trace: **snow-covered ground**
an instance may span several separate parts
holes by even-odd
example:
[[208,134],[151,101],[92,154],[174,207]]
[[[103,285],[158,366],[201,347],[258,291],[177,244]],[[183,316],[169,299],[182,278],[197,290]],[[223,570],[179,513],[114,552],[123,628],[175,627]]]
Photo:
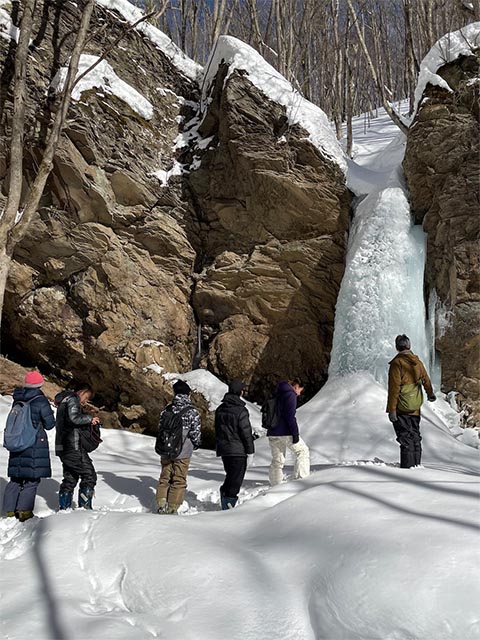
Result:
[[[406,470],[397,468],[398,448],[384,411],[386,391],[367,374],[356,374],[331,381],[317,396],[298,411],[301,430],[312,451],[312,475],[303,481],[289,481],[271,490],[267,481],[269,454],[265,439],[257,440],[256,465],[248,470],[238,507],[230,512],[219,511],[218,488],[224,478],[221,464],[212,452],[202,451],[194,455],[185,502],[180,516],[160,516],[152,512],[159,465],[151,438],[126,432],[104,431],[104,443],[93,455],[99,478],[93,511],[56,512],[61,467],[54,458],[53,478],[41,481],[35,519],[23,524],[10,520],[0,521],[0,603],[3,637],[9,640],[89,639],[128,640],[162,638],[169,640],[280,639],[405,639],[480,638],[479,596],[478,493],[479,450],[457,441],[441,417],[426,407],[423,422],[425,468]],[[189,374],[214,402],[224,390],[202,374]],[[5,397],[0,403],[3,419],[10,404]],[[3,470],[8,460],[4,449],[0,452],[0,465]]]

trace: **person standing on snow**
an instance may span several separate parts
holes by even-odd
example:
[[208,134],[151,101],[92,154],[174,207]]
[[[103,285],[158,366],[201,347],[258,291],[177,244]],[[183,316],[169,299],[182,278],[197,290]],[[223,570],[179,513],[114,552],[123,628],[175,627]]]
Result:
[[33,446],[23,451],[9,453],[8,474],[10,480],[5,489],[3,504],[3,509],[8,517],[17,517],[19,521],[23,522],[33,517],[33,512],[37,490],[41,479],[51,477],[51,468],[48,439],[45,430],[51,430],[55,425],[55,418],[50,403],[40,388],[44,383],[44,377],[37,371],[32,371],[26,374],[23,387],[15,388],[13,395],[13,403],[22,402],[30,402],[30,413],[33,427],[38,431]]
[[63,391],[56,395],[55,402],[57,406],[56,427],[57,432],[55,445],[56,453],[60,458],[63,466],[63,480],[60,486],[59,497],[59,510],[71,509],[74,490],[80,478],[78,500],[78,506],[87,509],[91,509],[97,477],[93,462],[82,444],[81,430],[88,429],[94,424],[100,424],[100,419],[87,414],[83,408],[93,396],[93,390],[89,384],[78,384],[75,391]]
[[252,460],[254,453],[254,446],[252,430],[248,411],[245,403],[242,399],[245,387],[244,383],[239,380],[234,380],[229,383],[228,391],[225,395],[222,402],[216,410],[215,419],[216,455],[221,457],[226,475],[224,482],[220,488],[220,494],[222,510],[234,508],[237,502],[240,489],[243,482],[248,463]]
[[283,481],[283,469],[285,462],[286,448],[290,449],[295,456],[294,471],[294,479],[306,478],[310,473],[310,453],[308,447],[300,436],[296,418],[297,398],[303,392],[303,387],[299,379],[295,378],[288,381],[279,382],[275,395],[277,402],[277,411],[278,417],[274,427],[269,428],[267,434],[272,455],[272,460],[269,471],[269,479],[272,486],[279,484]]
[[187,482],[188,469],[193,451],[199,448],[201,443],[201,421],[199,413],[192,403],[190,398],[191,388],[185,381],[179,380],[173,384],[174,397],[172,403],[165,408],[160,417],[160,430],[162,426],[162,417],[167,411],[180,416],[182,431],[182,436],[180,452],[174,457],[161,456],[161,472],[156,493],[157,509],[159,514],[176,514],[184,499]]
[[403,333],[395,338],[395,345],[398,353],[389,364],[388,392],[387,411],[389,419],[392,423],[400,446],[400,468],[408,468],[420,465],[422,451],[420,429],[420,409],[423,402],[422,385],[426,391],[428,400],[433,403],[436,399],[430,379],[424,366],[418,357],[412,353],[410,339]]

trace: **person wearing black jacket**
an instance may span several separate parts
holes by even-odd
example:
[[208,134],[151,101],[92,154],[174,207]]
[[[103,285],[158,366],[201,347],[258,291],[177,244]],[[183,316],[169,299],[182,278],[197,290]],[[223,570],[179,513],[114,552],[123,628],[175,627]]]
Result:
[[229,385],[228,391],[215,413],[216,454],[222,457],[226,478],[220,489],[221,505],[223,510],[231,509],[236,505],[240,488],[243,482],[247,466],[247,458],[252,459],[254,452],[254,445],[251,425],[248,411],[244,401],[240,398],[243,394],[245,386],[240,380],[233,380]]
[[93,417],[84,412],[82,407],[93,397],[93,389],[87,384],[79,384],[75,391],[63,391],[54,398],[57,406],[55,451],[62,461],[63,469],[63,480],[60,486],[59,497],[59,506],[60,510],[71,508],[74,489],[80,479],[78,502],[78,506],[88,509],[92,509],[92,500],[97,478],[93,463],[87,452],[82,446],[80,431],[100,422],[99,417]]

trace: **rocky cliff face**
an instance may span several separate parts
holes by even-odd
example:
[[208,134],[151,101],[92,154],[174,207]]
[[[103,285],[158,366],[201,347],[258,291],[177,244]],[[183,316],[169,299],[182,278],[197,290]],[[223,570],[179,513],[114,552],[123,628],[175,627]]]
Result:
[[[185,97],[195,99],[197,89],[151,42],[137,33],[129,31],[107,59],[123,82],[149,100],[153,107],[153,117],[145,119],[123,99],[96,88],[83,92],[79,101],[72,101],[67,124],[41,207],[23,243],[17,248],[9,279],[2,330],[2,351],[65,381],[72,377],[90,381],[98,390],[99,402],[115,413],[121,425],[144,428],[158,420],[159,403],[171,393],[159,371],[182,371],[191,367],[195,322],[190,304],[192,272],[195,254],[184,227],[190,209],[183,196],[180,182],[165,189],[153,174],[159,168],[168,169]],[[78,22],[78,8],[69,3],[62,8],[49,3],[37,14],[39,35],[30,67],[28,129],[26,147],[26,164],[33,165],[43,143],[42,119],[37,112],[57,71],[59,55],[67,56],[57,43],[71,44],[68,35]],[[116,17],[97,6],[93,30],[97,35],[89,42],[86,53],[97,55],[111,44],[123,29]],[[4,103],[3,123],[8,123],[10,101]],[[8,43],[1,38],[3,57],[8,56]],[[2,158],[2,179],[9,158]],[[8,86],[4,77],[3,96],[8,97]],[[1,133],[6,141],[8,124]]]
[[227,67],[221,65],[211,92],[209,106],[199,129],[200,134],[211,141],[198,170],[190,174],[188,183],[199,213],[197,220],[199,255],[193,305],[202,326],[206,347],[204,363],[221,378],[241,377],[249,383],[250,391],[261,397],[263,390],[283,378],[296,375],[302,377],[316,390],[326,378],[333,333],[334,309],[344,269],[350,198],[340,168],[325,158],[308,140],[308,133],[299,126],[288,126],[284,107],[267,100],[245,75],[236,71],[226,77]]
[[[171,392],[161,373],[190,370],[193,364],[206,366],[223,378],[244,377],[258,398],[273,381],[288,374],[307,377],[315,390],[325,377],[330,351],[335,303],[343,271],[348,223],[349,196],[340,170],[309,143],[300,127],[287,128],[284,108],[272,103],[240,73],[233,73],[224,85],[224,69],[219,73],[208,110],[196,117],[202,142],[191,172],[171,178],[165,187],[155,172],[173,168],[174,142],[184,121],[192,120],[199,89],[147,37],[130,30],[107,59],[119,77],[151,103],[153,115],[147,119],[133,106],[104,88],[87,90],[71,105],[68,121],[40,209],[26,238],[17,249],[9,279],[2,328],[2,352],[30,366],[35,365],[62,384],[70,378],[89,379],[98,390],[98,401],[112,413],[114,423],[127,428],[150,429]],[[26,155],[27,167],[34,167],[43,143],[50,110],[56,108],[53,100],[41,114],[38,110],[66,52],[59,47],[78,20],[78,8],[73,4],[54,6],[47,2],[37,13],[39,22],[29,80],[30,93]],[[85,53],[98,55],[118,36],[122,27],[115,15],[97,6],[93,37]],[[11,77],[4,72],[1,85],[2,142],[0,178],[5,196]],[[8,69],[12,49],[7,40],[0,39],[2,68]],[[198,349],[197,320],[202,326],[202,350]],[[191,151],[184,149],[184,162],[191,162]]]
[[480,314],[479,175],[480,142],[479,131],[479,76],[480,52],[476,51],[442,67],[437,73],[446,80],[452,92],[428,84],[414,123],[408,135],[404,167],[411,193],[412,207],[417,220],[423,224],[428,236],[426,279],[428,288],[435,290],[438,297],[437,307],[436,348],[440,355],[442,366],[442,389],[446,392],[457,390],[469,424],[480,424],[480,339],[479,322]]

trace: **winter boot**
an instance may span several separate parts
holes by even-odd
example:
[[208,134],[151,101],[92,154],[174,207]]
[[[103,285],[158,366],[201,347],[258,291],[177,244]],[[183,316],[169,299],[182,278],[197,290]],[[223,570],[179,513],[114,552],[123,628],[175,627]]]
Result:
[[17,517],[18,519],[18,515],[17,512],[13,511],[9,511],[5,513],[7,518],[12,517]]
[[166,512],[167,506],[167,502],[166,498],[160,498],[157,502],[157,513],[161,514],[165,514],[167,511]]
[[165,513],[174,515],[172,514],[178,515],[178,510],[180,506],[179,504],[167,504]]
[[92,509],[92,499],[94,495],[94,488],[90,487],[84,487],[79,489],[78,506],[87,509]]
[[230,498],[223,495],[221,495],[221,506],[222,510],[226,510],[233,509],[235,506],[237,502],[238,498]]
[[73,492],[72,492],[63,491],[59,493],[59,509],[62,510],[70,509],[72,506]]
[[18,511],[18,518],[20,522],[24,522],[34,516],[33,511],[29,510],[31,511]]

